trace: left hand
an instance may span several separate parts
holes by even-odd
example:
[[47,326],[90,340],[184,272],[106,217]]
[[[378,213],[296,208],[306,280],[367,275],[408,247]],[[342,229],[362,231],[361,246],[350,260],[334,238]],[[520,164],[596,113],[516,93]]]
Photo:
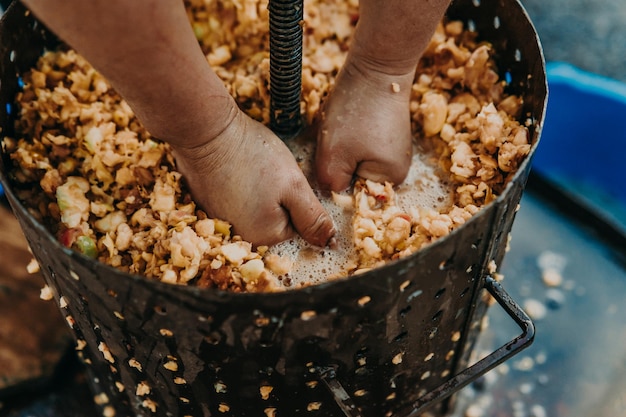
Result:
[[409,105],[410,91],[414,76],[414,70],[402,75],[386,74],[355,61],[348,60],[338,76],[335,87],[322,112],[322,118],[317,141],[316,161],[317,179],[321,187],[336,191],[341,191],[349,187],[354,175],[380,182],[389,181],[395,184],[401,183],[407,175],[411,163],[412,151],[412,138]]

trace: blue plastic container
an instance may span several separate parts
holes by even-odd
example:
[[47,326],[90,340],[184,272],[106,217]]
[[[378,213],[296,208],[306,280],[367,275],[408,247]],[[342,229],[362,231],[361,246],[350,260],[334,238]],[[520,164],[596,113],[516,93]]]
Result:
[[577,198],[591,209],[599,213],[617,227],[626,231],[626,84],[618,81],[584,71],[569,64],[556,62],[547,64],[547,74],[549,94],[546,116],[541,142],[533,161],[533,170]]

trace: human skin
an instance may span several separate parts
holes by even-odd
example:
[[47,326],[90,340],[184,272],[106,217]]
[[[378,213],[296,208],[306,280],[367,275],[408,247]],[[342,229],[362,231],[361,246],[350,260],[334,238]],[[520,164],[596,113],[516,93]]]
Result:
[[[298,234],[317,247],[331,244],[335,233],[333,222],[316,197],[292,155],[282,141],[267,128],[244,114],[209,65],[193,33],[181,0],[22,0],[31,11],[62,39],[78,51],[106,77],[132,108],[151,135],[170,143],[180,169],[196,202],[211,216],[232,222],[235,232],[254,244],[274,244]],[[380,181],[402,182],[410,163],[411,146],[408,95],[417,62],[445,8],[444,0],[362,0],[355,40],[324,114],[316,162],[320,185],[335,190],[347,188],[354,174]],[[390,83],[399,83],[400,93],[391,93]],[[356,144],[360,147],[358,153],[352,150]]]
[[412,151],[411,125],[409,108],[410,92],[418,62],[449,5],[449,0],[361,0],[359,4],[359,19],[347,59],[337,78],[335,86],[322,112],[321,124],[318,135],[316,158],[317,179],[321,186],[336,191],[347,189],[355,175],[377,181],[389,181],[395,184],[401,183],[407,175],[411,163]]

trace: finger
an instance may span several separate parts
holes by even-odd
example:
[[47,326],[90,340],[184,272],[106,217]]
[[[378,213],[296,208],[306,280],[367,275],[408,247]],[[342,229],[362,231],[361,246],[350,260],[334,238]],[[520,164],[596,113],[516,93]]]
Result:
[[282,201],[284,208],[289,212],[291,223],[296,231],[308,242],[317,246],[324,247],[330,243],[336,232],[333,220],[323,207],[307,183],[305,187],[294,187],[292,192],[288,193]]
[[382,183],[388,181],[395,183],[391,178],[397,178],[392,175],[390,171],[386,171],[385,168],[389,168],[388,166],[384,166],[379,163],[372,161],[363,161],[359,166],[356,171],[356,175],[363,178],[373,181]]
[[396,161],[392,162],[370,161],[364,161],[360,163],[356,171],[356,175],[377,182],[390,182],[393,184],[397,185],[403,182],[407,175],[410,167],[411,159],[409,154],[408,157],[400,158]]
[[243,224],[236,219],[230,223],[233,224],[234,233],[239,235],[245,240],[251,243],[255,246],[265,245],[270,246],[292,238],[296,235],[296,231],[290,223],[289,214],[283,207],[277,207],[274,213],[258,218],[253,218],[253,223],[247,222]]

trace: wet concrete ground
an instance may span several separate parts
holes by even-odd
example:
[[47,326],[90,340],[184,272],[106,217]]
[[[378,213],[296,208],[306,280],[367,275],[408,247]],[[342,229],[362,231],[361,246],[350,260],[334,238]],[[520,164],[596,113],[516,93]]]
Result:
[[[589,417],[626,417],[626,307],[623,302],[626,294],[626,267],[623,248],[603,242],[602,237],[593,226],[570,217],[572,210],[567,206],[568,202],[537,192],[537,183],[531,178],[515,221],[510,248],[500,269],[504,276],[503,285],[512,298],[521,305],[534,321],[536,328],[535,340],[532,345],[461,392],[455,417]],[[521,332],[496,305],[488,313],[489,325],[481,334],[476,353],[486,355]],[[550,263],[561,280],[544,279]]]
[[575,65],[582,69],[622,81],[626,81],[626,15],[626,0],[521,0],[535,26],[543,45],[547,61],[565,61]]

